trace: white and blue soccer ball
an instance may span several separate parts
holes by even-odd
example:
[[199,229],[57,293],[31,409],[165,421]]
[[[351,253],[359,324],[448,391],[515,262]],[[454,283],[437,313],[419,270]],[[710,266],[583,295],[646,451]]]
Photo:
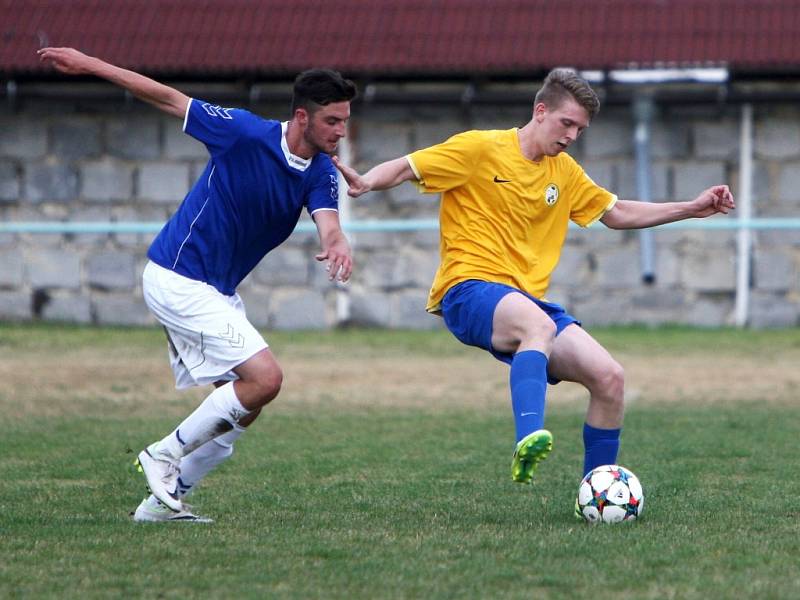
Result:
[[644,506],[644,492],[639,479],[633,472],[624,467],[617,465],[606,465],[595,468],[584,477],[579,486],[576,511],[584,519],[590,523],[615,523],[634,520],[641,516]]

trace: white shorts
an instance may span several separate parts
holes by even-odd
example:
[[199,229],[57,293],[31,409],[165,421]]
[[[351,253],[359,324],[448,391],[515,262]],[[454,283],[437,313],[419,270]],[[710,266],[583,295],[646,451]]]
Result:
[[143,293],[146,304],[165,329],[168,338],[170,359],[176,382],[176,388],[180,389],[222,381],[231,381],[239,378],[232,370],[268,346],[262,336],[246,318],[244,304],[239,295],[227,296],[222,294],[211,285],[184,277],[149,261],[143,272]]

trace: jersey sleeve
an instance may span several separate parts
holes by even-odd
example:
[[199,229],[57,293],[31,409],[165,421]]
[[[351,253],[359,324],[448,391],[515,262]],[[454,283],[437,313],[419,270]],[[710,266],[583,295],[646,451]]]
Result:
[[240,137],[244,136],[258,118],[248,111],[234,108],[226,108],[193,98],[189,104],[184,124],[184,132],[201,142],[206,146],[212,156],[219,155],[232,146]]
[[570,219],[581,227],[587,227],[601,218],[617,202],[617,196],[598,185],[589,177],[578,163],[569,157],[571,171],[570,182]]
[[456,135],[439,144],[413,152],[406,157],[418,180],[418,184],[422,191],[428,193],[438,193],[458,187],[466,183],[474,171],[474,167],[479,160],[481,146],[475,132],[465,132]]
[[316,157],[325,161],[325,165],[314,179],[309,190],[307,200],[307,209],[308,213],[313,215],[314,212],[320,210],[338,210],[338,179],[337,172],[331,161],[321,154]]

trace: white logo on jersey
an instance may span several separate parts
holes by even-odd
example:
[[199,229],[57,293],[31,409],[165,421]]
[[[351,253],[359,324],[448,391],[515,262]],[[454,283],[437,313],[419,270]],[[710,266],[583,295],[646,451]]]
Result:
[[338,200],[338,182],[337,177],[333,175],[329,175],[330,179],[331,187],[331,198],[334,200]]
[[202,108],[211,116],[216,117],[220,117],[227,120],[233,119],[233,116],[228,112],[232,110],[231,108],[223,108],[218,105],[211,105],[207,103],[203,103]]
[[557,184],[551,183],[546,187],[544,195],[545,201],[548,206],[553,206],[557,202],[559,195],[559,190]]

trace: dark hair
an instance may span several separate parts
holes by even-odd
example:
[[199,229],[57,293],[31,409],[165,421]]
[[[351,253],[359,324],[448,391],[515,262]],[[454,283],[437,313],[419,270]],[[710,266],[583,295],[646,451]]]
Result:
[[545,79],[542,87],[535,96],[534,104],[543,103],[550,109],[558,109],[566,99],[571,98],[587,111],[590,120],[594,118],[599,111],[600,102],[596,94],[587,81],[578,75],[575,70],[563,68],[552,69]]
[[351,101],[357,94],[356,85],[350,80],[343,78],[339,72],[328,69],[310,69],[299,74],[295,80],[291,108],[292,115],[299,108],[304,108],[311,113],[315,112],[320,106],[324,106],[334,102]]

